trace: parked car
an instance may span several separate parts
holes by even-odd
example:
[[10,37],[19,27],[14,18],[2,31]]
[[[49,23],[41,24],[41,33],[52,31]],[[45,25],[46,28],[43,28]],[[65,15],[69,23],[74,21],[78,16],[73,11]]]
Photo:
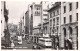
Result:
[[18,36],[18,44],[22,44],[22,36]]
[[33,45],[33,47],[32,45],[33,49],[37,49],[37,45]]

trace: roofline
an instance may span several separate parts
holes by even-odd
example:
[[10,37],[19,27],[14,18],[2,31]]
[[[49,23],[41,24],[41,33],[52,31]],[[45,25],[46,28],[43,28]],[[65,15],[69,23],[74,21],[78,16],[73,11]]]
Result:
[[56,8],[56,7],[61,5],[61,2],[56,2],[53,7],[48,10],[49,13],[52,9]]

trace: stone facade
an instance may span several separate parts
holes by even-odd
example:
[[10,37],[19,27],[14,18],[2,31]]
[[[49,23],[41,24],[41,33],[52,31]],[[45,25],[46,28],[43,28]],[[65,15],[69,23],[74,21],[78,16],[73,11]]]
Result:
[[52,35],[51,39],[52,37],[52,45],[53,43],[52,47],[55,48],[58,46],[59,48],[59,43],[61,42],[59,42],[61,30],[60,32],[60,25],[61,21],[60,23],[61,19],[60,21],[61,15],[61,6],[60,8],[61,4],[60,2],[56,2],[51,9],[48,10],[49,14],[49,32],[51,37]]
[[78,42],[77,44],[78,40],[78,2],[62,2],[61,5],[61,40],[60,47],[62,47],[66,49],[77,49],[78,47],[77,48]]

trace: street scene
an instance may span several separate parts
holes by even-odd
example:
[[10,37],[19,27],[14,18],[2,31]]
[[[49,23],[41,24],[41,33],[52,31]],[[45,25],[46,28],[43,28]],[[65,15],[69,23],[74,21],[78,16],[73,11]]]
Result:
[[29,50],[27,49],[34,50],[43,50],[47,49],[56,50],[78,50],[78,16],[79,18],[78,13],[78,8],[79,10],[78,5],[79,7],[78,3],[79,3],[78,1],[72,2],[65,2],[67,1],[63,2],[57,1],[56,2],[52,1],[48,0],[50,1],[45,1],[39,0],[41,1],[1,1],[1,50],[8,49],[20,49],[25,50],[23,49]]

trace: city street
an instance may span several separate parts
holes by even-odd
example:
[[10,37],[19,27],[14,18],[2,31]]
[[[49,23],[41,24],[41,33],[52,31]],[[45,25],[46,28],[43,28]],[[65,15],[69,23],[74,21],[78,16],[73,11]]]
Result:
[[14,49],[32,49],[32,47],[33,43],[28,43],[28,41],[26,40],[22,40],[22,44],[18,44],[17,41],[14,41],[15,46]]
[[22,50],[27,49],[25,50],[30,50],[34,49],[39,50],[49,49],[54,50],[76,50],[80,49],[78,47],[79,44],[77,43],[79,42],[78,35],[78,21],[79,21],[78,19],[79,15],[78,11],[79,7],[79,1],[74,2],[70,2],[62,1],[64,2],[58,1],[60,2],[55,1],[57,2],[51,1],[41,1],[43,0],[36,1],[36,0],[34,1],[30,0],[30,2],[28,1],[23,1],[25,2],[19,1],[13,1],[15,2],[11,1],[10,2],[8,1],[1,1],[1,49],[15,49],[19,50],[18,49]]

